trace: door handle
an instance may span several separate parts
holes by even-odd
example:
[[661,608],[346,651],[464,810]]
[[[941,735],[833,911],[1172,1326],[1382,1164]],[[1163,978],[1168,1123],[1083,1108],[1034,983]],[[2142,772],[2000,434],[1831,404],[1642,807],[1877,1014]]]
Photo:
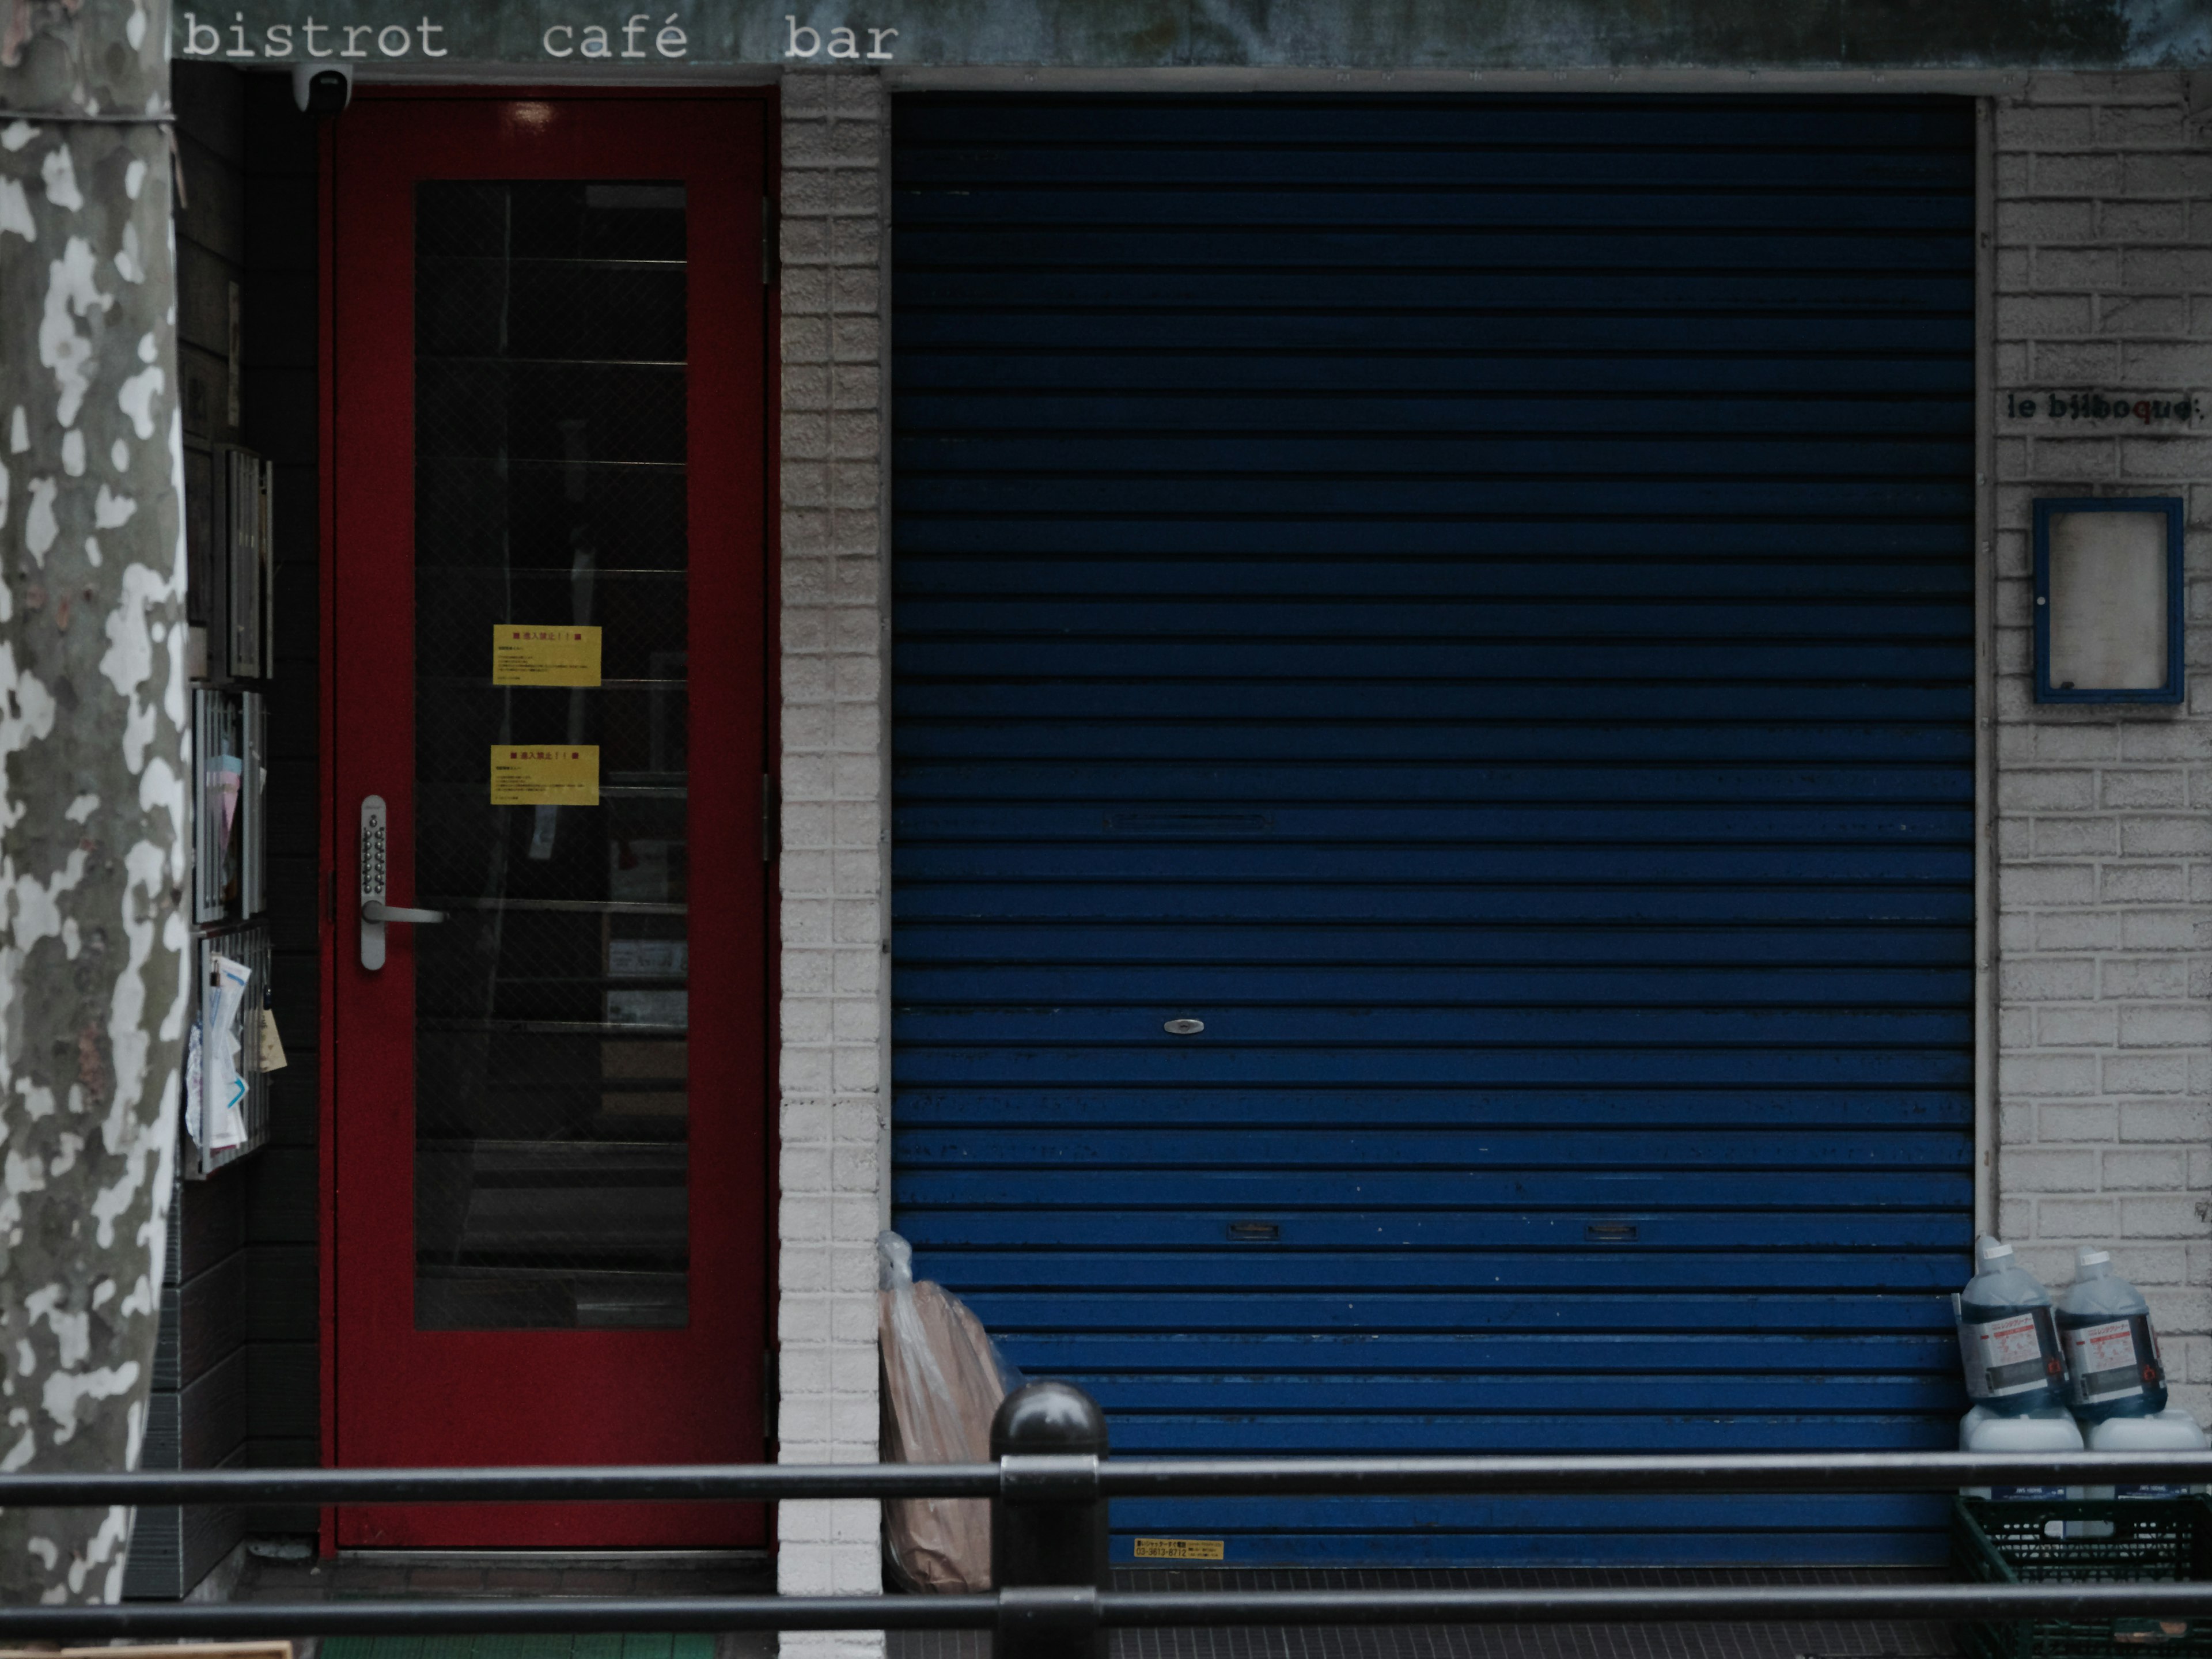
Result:
[[360,930],[360,960],[364,969],[379,970],[385,965],[386,954],[386,926],[389,923],[434,924],[447,920],[445,912],[393,906],[386,903],[387,810],[384,798],[373,794],[363,798],[361,810],[359,860]]
[[424,925],[443,922],[447,919],[447,913],[435,910],[391,906],[377,900],[366,900],[362,906],[363,920],[368,922],[380,924],[396,922]]

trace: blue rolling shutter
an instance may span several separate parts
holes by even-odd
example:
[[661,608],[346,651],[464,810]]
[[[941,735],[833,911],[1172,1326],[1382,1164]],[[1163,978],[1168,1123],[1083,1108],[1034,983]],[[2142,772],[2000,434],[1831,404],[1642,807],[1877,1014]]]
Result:
[[[1917,1448],[1950,1444],[1959,1399],[1945,1293],[1964,1279],[1971,1219],[1972,151],[1964,100],[911,98],[896,106],[896,1201],[921,1268],[966,1297],[1021,1367],[1093,1390],[1125,1455]],[[1156,1503],[1117,1505],[1115,1534],[1223,1540],[1228,1565],[1911,1562],[1938,1553],[1941,1505],[1913,1496],[1788,1500],[1694,1496],[1611,1501]]]

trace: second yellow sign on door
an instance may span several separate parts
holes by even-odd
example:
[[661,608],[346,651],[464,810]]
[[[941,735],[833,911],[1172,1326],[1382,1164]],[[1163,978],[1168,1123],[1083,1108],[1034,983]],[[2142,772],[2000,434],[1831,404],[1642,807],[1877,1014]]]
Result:
[[496,805],[562,805],[597,806],[599,803],[599,750],[597,745],[556,744],[495,745],[490,746],[490,804]]

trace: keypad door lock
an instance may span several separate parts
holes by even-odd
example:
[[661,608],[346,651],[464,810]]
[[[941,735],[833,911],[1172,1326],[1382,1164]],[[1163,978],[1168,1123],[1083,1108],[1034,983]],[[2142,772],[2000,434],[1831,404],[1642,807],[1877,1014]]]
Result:
[[386,956],[386,927],[388,923],[434,924],[447,921],[446,912],[394,906],[386,903],[388,814],[384,798],[373,794],[363,798],[361,811],[359,859],[360,907],[360,960],[364,969],[377,970],[385,965]]

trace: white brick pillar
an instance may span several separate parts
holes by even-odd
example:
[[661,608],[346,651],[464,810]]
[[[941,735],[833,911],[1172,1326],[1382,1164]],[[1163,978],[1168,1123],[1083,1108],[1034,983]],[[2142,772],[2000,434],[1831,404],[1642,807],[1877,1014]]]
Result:
[[[884,747],[885,551],[883,507],[881,268],[887,122],[881,82],[872,72],[793,73],[783,82],[781,181],[781,890],[779,1299],[781,1458],[787,1462],[874,1462],[878,1451],[874,1238],[885,1213],[887,902]],[[785,1594],[872,1594],[881,1589],[878,1504],[865,1501],[785,1503],[779,1516],[778,1586]],[[871,1659],[883,1651],[879,1633],[784,1636],[782,1651],[821,1659]]]
[[[2177,1401],[2204,1418],[2212,1403],[2212,437],[2181,424],[2050,417],[2050,394],[2212,395],[2212,130],[2191,113],[2179,73],[2035,75],[2024,95],[1996,106],[1996,398],[2038,398],[2039,420],[1997,420],[1997,570],[2000,1229],[2054,1288],[2072,1282],[2075,1244],[2111,1245],[2118,1269],[2142,1287],[2154,1311]],[[2038,705],[2033,693],[2031,507],[2038,495],[2177,495],[2187,501],[2187,705]]]

